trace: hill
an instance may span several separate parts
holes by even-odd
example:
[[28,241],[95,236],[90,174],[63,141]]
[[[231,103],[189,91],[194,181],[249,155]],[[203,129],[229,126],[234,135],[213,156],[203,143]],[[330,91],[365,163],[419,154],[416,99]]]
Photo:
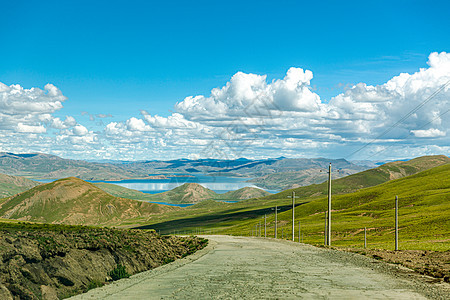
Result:
[[[332,196],[332,245],[344,247],[362,247],[364,226],[368,231],[368,248],[393,249],[394,205],[395,196],[399,196],[400,248],[445,251],[450,250],[450,219],[448,215],[450,208],[450,164],[445,164],[419,173],[347,194]],[[235,235],[251,235],[258,224],[264,224],[264,215],[267,215],[267,235],[273,238],[275,221],[273,208],[276,204],[281,209],[278,214],[278,238],[282,237],[291,239],[292,208],[290,199],[252,199],[234,203],[229,203],[218,206],[209,206],[208,209],[192,206],[188,212],[179,211],[155,218],[141,228],[150,228],[167,232],[174,230],[184,232],[201,231]],[[299,198],[295,211],[296,239],[298,241],[298,222],[301,222],[303,242],[318,245],[323,244],[324,235],[324,219],[327,203],[327,197]]]
[[272,194],[262,189],[251,187],[245,187],[234,191],[230,191],[223,194],[217,194],[214,199],[229,200],[244,200],[254,198],[259,198],[264,196],[271,195]]
[[78,178],[71,177],[46,184],[42,184],[24,192],[6,199],[0,203],[0,217],[14,219],[50,223],[93,225],[121,224],[137,217],[141,217],[147,218],[153,215],[177,209],[172,207],[115,197],[106,193],[97,187]]
[[169,191],[152,195],[153,201],[157,201],[178,204],[192,204],[200,202],[209,199],[213,199],[217,194],[213,191],[204,187],[199,184],[195,183],[186,183]]
[[4,174],[0,174],[0,198],[11,196],[16,194],[27,190],[40,184],[39,182],[33,181],[26,178],[15,176],[8,175]]
[[[332,180],[332,194],[341,194],[353,192],[363,188],[374,186],[392,180],[415,174],[428,169],[450,163],[450,158],[443,155],[439,155],[435,156],[426,156],[420,157],[407,161],[398,161],[385,164],[379,167],[361,172],[338,179]],[[314,184],[309,186],[292,189],[268,196],[262,199],[280,199],[287,198],[294,191],[299,197],[317,197],[327,195],[328,187],[326,182],[319,184]]]
[[140,173],[136,171],[126,169],[119,165],[109,164],[94,163],[78,160],[63,159],[57,156],[39,153],[27,154],[19,154],[0,152],[0,172],[12,175],[43,179],[48,178],[53,179],[57,178],[74,177],[81,178],[85,180],[118,180],[130,178],[146,177],[147,173]]
[[110,194],[117,197],[130,199],[142,201],[155,201],[152,194],[144,193],[140,191],[124,187],[114,184],[99,182],[101,183],[93,183],[93,184],[109,194]]

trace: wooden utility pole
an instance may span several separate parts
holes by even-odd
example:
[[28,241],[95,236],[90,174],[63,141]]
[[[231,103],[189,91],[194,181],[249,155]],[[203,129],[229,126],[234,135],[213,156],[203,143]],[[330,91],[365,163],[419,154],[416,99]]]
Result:
[[325,221],[324,236],[324,246],[328,245],[327,244],[327,213],[325,210]]
[[267,234],[266,227],[266,213],[264,216],[264,237],[267,237],[266,232]]
[[331,246],[331,163],[329,164],[328,179],[328,223],[327,230],[328,228],[327,241],[327,245],[330,246]]
[[364,248],[368,247],[367,246],[367,240],[366,227],[364,229]]
[[395,249],[397,252],[398,248],[398,196],[395,196]]
[[295,196],[295,191],[292,191],[292,196],[288,196],[288,198],[292,198],[292,241],[294,241],[295,237],[295,198],[300,198],[297,196]]
[[273,207],[272,210],[275,210],[275,227],[274,237],[276,240],[277,236],[277,211],[279,210],[277,206],[275,206],[275,209]]

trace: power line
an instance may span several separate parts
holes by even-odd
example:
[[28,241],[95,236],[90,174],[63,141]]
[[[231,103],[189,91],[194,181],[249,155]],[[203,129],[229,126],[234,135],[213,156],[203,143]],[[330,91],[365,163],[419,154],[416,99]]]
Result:
[[[439,118],[443,116],[449,112],[450,112],[450,109],[448,109],[448,110],[435,117],[434,119],[430,121],[415,130],[419,130],[427,126],[432,123]],[[383,152],[392,147],[392,145],[378,151],[367,158],[368,159],[372,158],[374,156]],[[406,139],[414,133],[412,132],[408,133],[410,134],[404,136],[404,137],[398,139]]]
[[347,159],[351,157],[365,148],[389,132],[400,124],[409,117],[416,112],[435,97],[438,94],[450,84],[450,80],[448,80],[448,81],[434,92],[418,105],[404,116],[398,121],[394,124],[392,125],[382,133],[375,138],[358,149],[345,158],[347,158]]

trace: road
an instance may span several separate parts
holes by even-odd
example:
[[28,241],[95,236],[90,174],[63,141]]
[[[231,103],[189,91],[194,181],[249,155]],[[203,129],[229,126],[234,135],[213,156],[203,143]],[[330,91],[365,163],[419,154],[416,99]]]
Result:
[[223,236],[206,236],[210,241],[209,245],[195,254],[167,265],[124,279],[70,299],[284,299],[445,299],[449,299],[448,284],[428,284],[424,278],[402,267],[391,265],[360,255],[315,247],[291,242],[271,239]]

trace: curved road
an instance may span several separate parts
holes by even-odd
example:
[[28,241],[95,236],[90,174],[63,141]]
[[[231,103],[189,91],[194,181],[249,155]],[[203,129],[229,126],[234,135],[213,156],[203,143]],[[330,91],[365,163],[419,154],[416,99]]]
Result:
[[449,284],[426,284],[427,278],[416,274],[402,267],[390,265],[360,255],[319,248],[307,245],[271,239],[223,236],[205,236],[211,241],[207,247],[188,257],[150,271],[144,272],[136,275],[74,297],[71,299],[225,299],[397,299],[450,299]]

